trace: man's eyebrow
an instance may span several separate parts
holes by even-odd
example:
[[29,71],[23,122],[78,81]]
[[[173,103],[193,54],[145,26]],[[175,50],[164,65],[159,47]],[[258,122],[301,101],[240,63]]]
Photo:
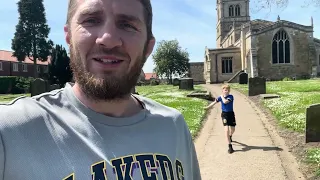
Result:
[[143,22],[141,19],[135,16],[126,14],[119,14],[116,16],[120,19],[122,19],[137,23],[142,24]]
[[103,14],[103,10],[102,9],[90,8],[86,8],[82,10],[79,12],[79,17],[88,16],[96,15],[100,15]]

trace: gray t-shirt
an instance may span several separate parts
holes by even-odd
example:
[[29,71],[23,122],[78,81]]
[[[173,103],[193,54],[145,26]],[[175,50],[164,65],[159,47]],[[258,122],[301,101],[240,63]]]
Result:
[[67,83],[66,87],[36,96],[18,98],[10,103],[0,105],[0,132],[1,136],[0,147],[0,176],[1,180],[109,180],[151,179],[200,180],[200,172],[194,145],[187,125],[181,113],[174,109],[163,105],[144,97],[136,95],[134,96],[141,101],[145,108],[135,115],[128,118],[120,118],[110,117],[97,113],[83,105],[74,95],[71,85]]

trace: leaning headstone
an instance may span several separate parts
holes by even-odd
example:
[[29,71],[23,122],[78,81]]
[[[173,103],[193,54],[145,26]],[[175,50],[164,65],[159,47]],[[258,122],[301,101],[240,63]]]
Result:
[[38,78],[36,79],[35,80],[30,82],[31,96],[34,96],[47,92],[48,86],[47,82],[45,80]]
[[262,77],[256,77],[252,78],[249,78],[248,91],[248,95],[250,96],[254,96],[262,94],[266,94],[266,79]]
[[309,106],[306,110],[306,126],[305,133],[306,137],[305,141],[306,143],[313,142],[320,142],[320,104],[316,104]]
[[178,86],[180,84],[180,80],[178,78],[174,78],[176,79],[173,79],[173,86]]
[[239,84],[248,84],[248,74],[246,73],[241,73],[239,76]]
[[194,89],[193,78],[181,78],[180,80],[179,89],[189,90],[193,90]]

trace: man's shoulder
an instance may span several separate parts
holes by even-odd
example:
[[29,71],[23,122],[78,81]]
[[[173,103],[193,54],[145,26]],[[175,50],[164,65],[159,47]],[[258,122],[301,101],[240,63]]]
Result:
[[0,103],[0,125],[3,125],[7,123],[15,123],[22,124],[26,122],[27,121],[31,121],[45,115],[47,111],[45,111],[49,109],[52,107],[57,105],[61,99],[61,93],[62,89],[52,91],[44,93],[43,93],[39,95],[31,97],[25,96],[21,96],[16,98],[9,102],[4,103]]

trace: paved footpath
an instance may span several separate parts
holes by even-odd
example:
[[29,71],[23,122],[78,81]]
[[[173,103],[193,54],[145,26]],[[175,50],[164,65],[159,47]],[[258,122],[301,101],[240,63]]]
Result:
[[[235,151],[232,155],[227,153],[228,147],[226,140],[225,135],[220,116],[221,110],[221,104],[217,104],[210,110],[207,121],[205,123],[203,128],[195,142],[197,152],[203,180],[287,180],[304,179],[298,168],[297,163],[293,156],[289,153],[284,141],[277,135],[265,118],[262,112],[244,95],[232,89],[230,94],[233,94],[235,99],[234,103],[234,107],[237,123],[235,134],[233,136],[233,146]],[[221,85],[204,85],[212,94],[215,98],[221,94]]]

